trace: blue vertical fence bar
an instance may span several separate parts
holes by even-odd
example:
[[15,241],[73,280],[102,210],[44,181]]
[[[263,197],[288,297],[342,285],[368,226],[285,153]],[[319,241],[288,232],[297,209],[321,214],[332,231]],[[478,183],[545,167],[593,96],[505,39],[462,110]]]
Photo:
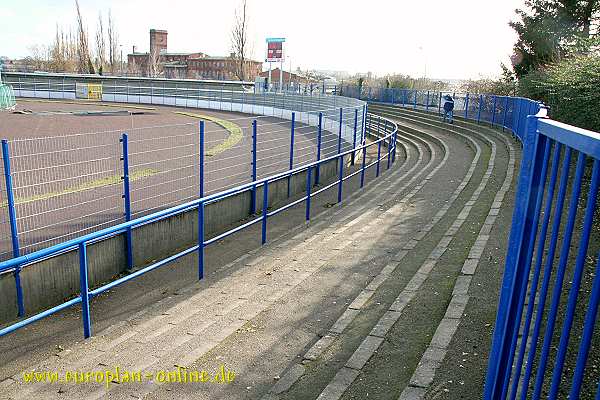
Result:
[[378,177],[380,172],[380,168],[381,152],[381,147],[382,141],[378,141],[377,159],[376,164],[376,177]]
[[261,242],[264,246],[267,240],[267,230],[268,208],[268,181],[265,181],[263,185],[263,201],[262,212],[261,235]]
[[439,92],[438,95],[438,114],[441,114],[441,104],[442,92]]
[[[131,204],[130,187],[129,164],[128,135],[127,133],[123,133],[121,138],[122,148],[123,176],[123,189],[124,209],[124,215],[127,222],[131,220]],[[133,267],[132,235],[132,233],[130,226],[126,231],[126,251],[127,269],[131,270]]]
[[416,89],[413,93],[414,98],[413,101],[413,108],[416,109],[417,107],[417,93]]
[[[18,233],[17,220],[11,171],[11,167],[9,149],[7,140],[2,140],[2,151],[4,171],[7,200],[10,226],[11,232],[11,240],[13,257],[18,257],[20,254],[20,247]],[[14,271],[15,285],[17,300],[18,316],[24,316],[25,312],[23,295],[20,275],[21,267],[17,266]]]
[[504,130],[507,126],[506,127],[506,122],[508,110],[508,102],[509,98],[507,95],[505,98],[505,101],[503,113],[502,129],[504,132]]
[[[252,162],[251,160],[252,175],[251,177],[253,182],[256,182],[257,178],[257,120],[255,119],[252,123]],[[255,184],[252,189],[251,200],[251,214],[255,214],[256,212],[257,192],[257,188]]]
[[[290,145],[289,162],[289,170],[293,169],[294,148],[295,134],[295,112],[292,112],[291,119]],[[287,176],[287,197],[289,198],[291,194],[291,176]]]
[[585,212],[583,227],[579,243],[578,253],[568,298],[566,311],[561,333],[560,341],[553,372],[549,397],[554,398],[558,395],[558,391],[564,366],[565,358],[575,312],[575,308],[577,304],[577,299],[580,291],[581,285],[592,227],[593,223],[594,214],[596,210],[596,200],[598,192],[598,187],[600,183],[600,161],[595,160],[589,192],[587,198],[587,204]]
[[431,91],[427,91],[426,100],[426,111],[430,110],[429,109],[430,92]]
[[308,222],[310,219],[311,196],[312,176],[312,167],[309,166],[307,170],[306,191],[306,201],[305,216],[305,220]]
[[[204,276],[204,261],[205,256],[204,251],[204,238],[205,234],[204,229],[204,222],[205,206],[204,202],[201,202],[198,209],[198,250],[199,254],[198,259],[198,279],[201,280]],[[199,197],[204,198],[204,158],[205,136],[205,125],[204,121],[200,121],[199,126]]]
[[[316,161],[320,161],[321,157],[322,137],[323,114],[320,111],[318,118],[318,123],[317,146],[317,150]],[[315,176],[315,185],[319,185],[320,173],[320,163],[316,165]]]
[[597,316],[598,308],[600,301],[600,252],[597,256],[597,261],[591,293],[585,317],[582,337],[580,343],[572,385],[569,394],[569,399],[577,399],[581,390],[585,368],[587,362]]
[[337,201],[339,204],[342,200],[343,179],[344,165],[344,156],[340,154],[339,161],[339,167],[338,188]]
[[481,116],[483,104],[483,95],[480,95],[479,98],[479,104],[477,117],[477,121],[479,124],[481,120]]
[[[389,170],[391,161],[391,157],[392,141],[392,137],[390,136],[387,141],[388,143],[387,165],[386,169]],[[387,128],[388,122],[389,121],[385,120],[384,129],[384,135],[387,135]]]
[[497,96],[495,95],[494,94],[493,99],[492,113],[491,124],[493,125],[495,124],[496,110],[497,100]]
[[343,116],[343,110],[344,109],[340,108],[339,115],[339,126],[338,137],[337,154],[340,154],[342,149],[342,128],[343,120],[342,122]]
[[[363,188],[365,179],[366,159],[366,141],[367,140],[363,139],[362,146],[362,163],[361,168],[360,183],[360,187]],[[366,122],[365,125],[366,127]]]
[[469,94],[467,91],[465,99],[465,103],[464,108],[465,106],[464,114],[464,118],[466,119],[468,118],[468,114],[469,98]]
[[[353,149],[357,148],[356,147],[357,139],[358,117],[358,109],[355,109],[354,116],[354,120],[353,139]],[[351,155],[351,165],[354,166],[355,160],[355,152],[353,151]]]
[[79,270],[80,278],[80,293],[82,308],[82,318],[84,337],[87,338],[91,337],[92,331],[91,326],[90,309],[89,298],[90,300],[89,291],[87,259],[87,254],[86,243],[80,243],[78,246],[79,263],[80,271]]

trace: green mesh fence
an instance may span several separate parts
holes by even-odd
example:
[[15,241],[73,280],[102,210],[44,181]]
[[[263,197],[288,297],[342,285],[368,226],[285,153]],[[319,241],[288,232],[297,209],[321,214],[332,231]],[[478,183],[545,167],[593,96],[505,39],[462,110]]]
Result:
[[0,109],[3,110],[15,108],[16,102],[12,86],[7,85],[0,83]]

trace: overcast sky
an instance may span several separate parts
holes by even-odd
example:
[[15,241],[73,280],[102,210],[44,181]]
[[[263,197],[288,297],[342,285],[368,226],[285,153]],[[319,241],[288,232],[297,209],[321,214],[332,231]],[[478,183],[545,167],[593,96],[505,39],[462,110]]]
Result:
[[[251,42],[254,59],[265,59],[265,37],[286,37],[287,70],[291,60],[292,68],[342,70],[351,72],[398,73],[422,76],[437,78],[472,78],[498,76],[501,62],[508,63],[516,36],[507,24],[514,16],[514,9],[522,6],[523,0],[389,0],[347,1],[304,0],[296,1],[248,0]],[[148,30],[152,28],[168,30],[168,51],[204,52],[210,55],[228,55],[230,47],[230,33],[235,11],[241,0],[80,0],[83,17],[92,38],[100,11],[106,16],[108,9],[112,10],[125,55],[135,44],[139,51],[148,51]],[[14,58],[27,56],[30,45],[51,43],[57,24],[66,28],[75,27],[75,0],[0,0],[1,31],[0,38],[0,55]]]

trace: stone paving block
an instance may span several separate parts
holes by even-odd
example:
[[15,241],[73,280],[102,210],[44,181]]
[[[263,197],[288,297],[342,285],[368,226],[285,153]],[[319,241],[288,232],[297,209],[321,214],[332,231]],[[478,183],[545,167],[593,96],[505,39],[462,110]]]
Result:
[[406,250],[401,250],[392,257],[392,261],[402,261],[402,260],[408,253],[408,251]]
[[356,370],[349,368],[344,367],[338,371],[334,378],[326,387],[323,391],[318,397],[317,400],[338,400],[355,379],[357,378],[360,372]]
[[330,332],[341,334],[345,329],[354,319],[358,315],[360,311],[353,309],[347,309],[338,319],[330,329]]
[[405,288],[404,290],[407,291],[415,291],[419,290],[419,289],[423,283],[427,278],[427,276],[428,275],[417,272],[408,283]]
[[472,275],[474,274],[479,263],[479,259],[474,259],[470,258],[466,260],[465,259],[461,272],[465,275]]
[[434,379],[436,370],[439,366],[440,363],[438,361],[430,360],[422,360],[417,367],[412,376],[409,383],[412,386],[427,388],[430,386]]
[[346,363],[345,366],[356,370],[360,370],[364,366],[377,350],[383,341],[384,339],[379,337],[371,336],[367,336],[360,345],[350,358]]
[[289,390],[292,385],[303,375],[305,371],[305,367],[300,364],[294,364],[277,382],[271,389],[270,393],[276,394],[280,394]]
[[398,266],[399,265],[398,262],[390,262],[384,267],[380,273],[380,275],[388,276],[394,272]]
[[458,327],[460,320],[458,319],[453,319],[443,318],[438,327],[433,337],[430,345],[444,349],[447,348],[452,338]]
[[414,295],[414,292],[403,291],[393,303],[391,304],[389,309],[392,311],[396,311],[401,312],[409,303],[412,299]]
[[403,250],[411,250],[415,248],[418,243],[418,241],[414,239],[411,239],[410,241],[403,246]]
[[457,277],[453,291],[452,295],[464,295],[468,294],[468,290],[472,279],[472,276],[462,275]]
[[336,340],[337,336],[333,334],[329,334],[322,337],[308,350],[304,356],[305,359],[311,360],[315,360]]
[[466,295],[457,295],[453,296],[448,306],[445,314],[445,318],[451,318],[460,319],[462,316],[467,304],[469,297]]
[[471,249],[468,255],[468,258],[471,259],[480,259],[482,255],[484,250],[484,246],[479,245],[475,244]]
[[497,217],[492,215],[488,215],[485,220],[484,223],[484,224],[488,224],[493,225],[495,222]]
[[384,314],[371,331],[370,335],[380,337],[384,337],[387,333],[392,327],[399,318],[402,312],[392,311],[386,311]]
[[389,277],[389,273],[383,273],[383,271],[375,277],[367,286],[365,289],[367,291],[374,291]]
[[443,360],[447,352],[445,349],[441,349],[436,347],[433,347],[429,346],[425,352],[422,357],[424,360],[428,360],[440,362]]
[[432,271],[435,266],[437,262],[433,260],[427,259],[424,264],[419,268],[418,273],[422,274],[427,275]]
[[488,235],[490,234],[493,227],[493,225],[488,224],[484,224],[481,229],[480,232],[480,234]]
[[425,396],[426,392],[427,389],[419,387],[415,387],[407,386],[402,392],[398,400],[423,400]]
[[360,310],[369,300],[373,295],[373,291],[369,290],[362,290],[360,293],[352,302],[348,307],[349,309]]

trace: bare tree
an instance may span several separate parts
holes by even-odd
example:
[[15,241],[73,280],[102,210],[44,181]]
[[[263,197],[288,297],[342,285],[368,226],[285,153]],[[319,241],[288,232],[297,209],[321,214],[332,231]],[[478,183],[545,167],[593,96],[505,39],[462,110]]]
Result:
[[[111,11],[109,8],[108,15],[108,25],[107,29],[108,41],[108,54],[109,58],[108,61],[110,68],[111,73],[114,74],[116,71],[117,57],[118,35],[114,25],[114,21],[112,17]],[[123,61],[120,59],[119,63]],[[119,72],[121,68],[119,65]]]
[[90,55],[88,41],[88,35],[83,22],[78,1],[79,0],[75,0],[77,16],[78,41],[77,45],[78,61],[78,72],[83,73],[87,72],[91,74],[95,73],[94,67]]
[[96,68],[101,75],[106,64],[106,49],[104,31],[104,27],[101,13],[99,13],[98,25],[96,31]]
[[159,77],[162,72],[162,64],[160,58],[160,52],[155,49],[150,49],[150,52],[148,62],[148,76],[153,77]]
[[234,73],[238,79],[244,81],[246,77],[246,69],[248,50],[248,39],[247,0],[243,0],[240,7],[241,8],[235,11],[234,24],[231,31],[231,45],[232,55],[235,61]]

